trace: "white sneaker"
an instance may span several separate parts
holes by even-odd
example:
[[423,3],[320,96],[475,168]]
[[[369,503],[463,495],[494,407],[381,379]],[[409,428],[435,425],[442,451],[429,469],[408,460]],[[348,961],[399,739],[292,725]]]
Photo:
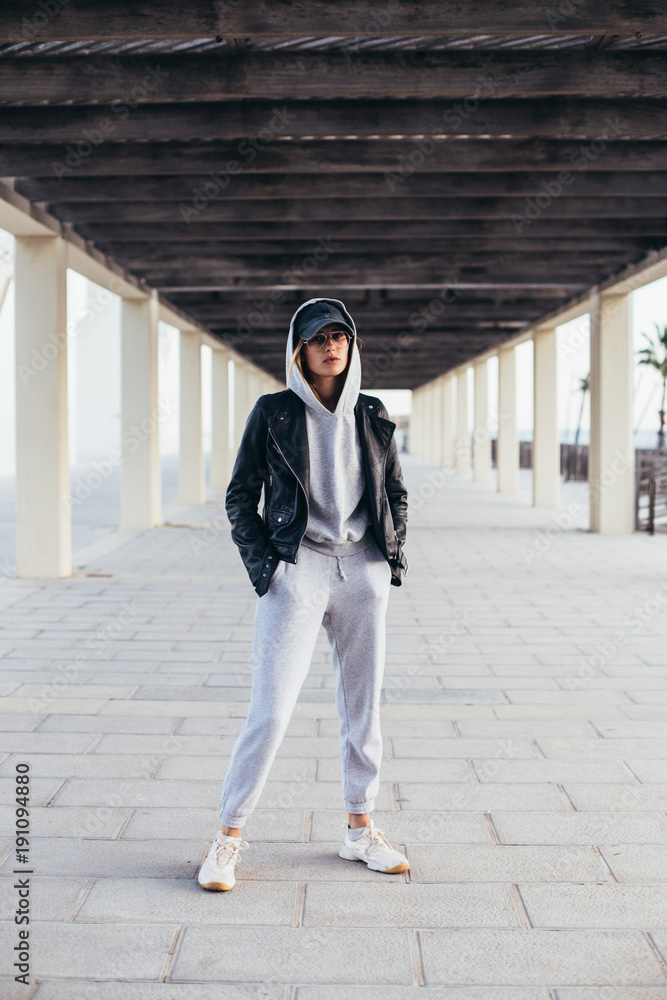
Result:
[[218,833],[205,860],[200,869],[198,876],[199,883],[203,888],[211,890],[231,890],[235,884],[235,867],[240,858],[240,851],[249,847],[249,842],[239,839]]
[[345,860],[360,860],[365,862],[369,869],[386,873],[398,873],[408,870],[410,866],[407,858],[400,852],[392,847],[383,836],[383,831],[375,827],[372,818],[370,827],[364,827],[364,833],[357,839],[350,839],[348,826],[347,822],[340,824],[346,827],[346,831],[343,843],[338,855]]

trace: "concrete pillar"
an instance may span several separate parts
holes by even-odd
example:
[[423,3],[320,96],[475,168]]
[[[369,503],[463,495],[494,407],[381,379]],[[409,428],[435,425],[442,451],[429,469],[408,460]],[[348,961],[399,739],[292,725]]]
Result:
[[451,373],[443,376],[442,387],[441,447],[441,465],[447,469],[453,469],[456,420],[453,406],[454,400],[454,377]]
[[123,299],[121,309],[121,421],[122,431],[121,526],[134,528],[150,528],[161,523],[161,479],[159,443],[158,358],[158,302],[156,292],[144,299]]
[[247,368],[243,363],[235,360],[233,372],[234,372],[234,454],[237,451],[243,434],[248,413],[247,402]]
[[24,578],[64,577],[71,575],[71,516],[68,451],[66,262],[64,242],[58,237],[15,237],[16,433],[16,539],[18,576]]
[[457,384],[457,426],[455,450],[455,467],[457,474],[465,476],[470,475],[471,465],[471,454],[470,437],[468,427],[468,402],[467,379],[467,367],[456,372]]
[[473,444],[473,477],[475,482],[483,484],[489,484],[491,479],[491,442],[489,428],[488,397],[488,369],[487,360],[474,363],[474,421]]
[[442,463],[442,434],[443,404],[442,381],[440,378],[432,383],[433,413],[433,420],[430,437],[432,444],[431,448],[432,452],[431,460],[435,465],[440,467]]
[[537,507],[550,508],[558,507],[560,500],[560,450],[557,415],[557,355],[555,326],[536,329],[533,337],[534,347],[534,432],[532,452],[533,486],[533,505]]
[[589,452],[590,530],[605,534],[631,534],[634,530],[634,453],[632,407],[633,397],[633,355],[630,295],[600,294],[594,291],[590,301],[590,327],[591,375],[590,382],[591,438]]
[[498,350],[499,366],[499,406],[497,452],[497,491],[505,493],[514,493],[518,491],[519,481],[519,445],[517,435],[516,406],[516,368],[514,347]]
[[199,332],[183,330],[180,334],[180,423],[179,456],[179,503],[186,505],[196,505],[205,503],[204,455],[203,450],[202,423],[201,348],[201,340]]
[[227,351],[221,349],[212,351],[212,429],[210,486],[213,491],[226,491],[231,475],[231,435],[229,377],[229,359]]

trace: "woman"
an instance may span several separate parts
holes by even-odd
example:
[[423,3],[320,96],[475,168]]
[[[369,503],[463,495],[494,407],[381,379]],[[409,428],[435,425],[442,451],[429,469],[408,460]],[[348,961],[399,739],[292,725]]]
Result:
[[[242,827],[257,803],[309,668],[321,623],[325,627],[332,650],[343,769],[342,787],[348,814],[347,830],[338,855],[347,860],[362,860],[373,870],[398,873],[410,867],[404,855],[391,847],[371,820],[382,754],[379,708],[385,653],[385,620],[390,584],[399,585],[408,565],[402,550],[406,529],[407,501],[393,432],[395,428],[379,398],[360,394],[361,368],[355,323],[339,299],[315,298],[303,303],[292,316],[286,346],[286,390],[260,397],[248,417],[226,496],[226,508],[235,541],[257,594],[253,648],[253,684],[248,714],[234,746],[222,788],[220,813],[222,826],[199,873],[199,883],[206,889],[225,890],[233,888],[239,851],[250,846],[241,837]],[[257,510],[263,487],[265,500],[261,517]]]

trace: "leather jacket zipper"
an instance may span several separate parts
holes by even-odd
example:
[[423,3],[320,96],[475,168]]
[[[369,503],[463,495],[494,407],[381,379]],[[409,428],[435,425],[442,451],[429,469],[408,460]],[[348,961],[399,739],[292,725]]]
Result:
[[[302,481],[286,458],[274,434],[271,425],[269,428],[269,433],[279,453],[286,465],[295,477],[303,491],[306,502],[307,510],[307,521],[309,516],[309,505],[308,496]],[[307,528],[307,523],[304,529],[297,545],[297,551],[299,546]]]

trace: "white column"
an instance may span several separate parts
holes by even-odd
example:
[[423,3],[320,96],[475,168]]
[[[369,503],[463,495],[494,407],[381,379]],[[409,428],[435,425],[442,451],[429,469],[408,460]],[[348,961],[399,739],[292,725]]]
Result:
[[471,455],[470,438],[468,426],[468,402],[467,379],[467,367],[456,372],[457,384],[457,426],[455,452],[455,466],[457,474],[466,476],[470,474],[471,466]]
[[442,379],[438,378],[432,385],[433,401],[433,422],[431,431],[432,449],[432,456],[431,461],[436,465],[440,467],[442,463],[442,442],[443,398],[443,386]]
[[149,528],[161,523],[161,487],[159,441],[158,360],[158,302],[156,292],[143,299],[123,299],[121,310],[121,385],[122,433],[121,526],[135,528]]
[[180,333],[180,416],[179,471],[179,502],[184,505],[196,505],[205,503],[204,455],[203,450],[202,423],[201,350],[201,340],[199,332],[183,330]]
[[595,292],[590,299],[591,359],[590,396],[591,416],[591,439],[589,451],[590,530],[606,534],[631,534],[634,530],[634,453],[632,407],[633,397],[633,355],[630,295],[599,294]]
[[456,421],[453,407],[454,385],[454,377],[451,373],[443,377],[442,387],[441,452],[441,465],[447,469],[453,469],[455,434]]
[[516,378],[515,349],[513,347],[498,350],[499,366],[499,406],[497,452],[497,491],[507,493],[518,492],[519,478],[519,445],[517,435],[516,406]]
[[533,489],[533,506],[549,508],[557,507],[560,501],[560,450],[557,415],[557,356],[555,327],[543,327],[536,330],[533,337],[534,347],[534,433],[532,451]]
[[227,351],[222,349],[213,349],[212,356],[212,430],[210,486],[213,491],[226,491],[231,475],[231,452],[230,429],[231,431],[229,380],[229,359]]
[[488,369],[487,360],[474,363],[474,421],[473,444],[473,477],[475,482],[483,484],[489,484],[491,479],[491,442],[489,429],[488,398]]
[[58,237],[17,237],[15,245],[16,431],[16,538],[18,575],[23,578],[65,577],[71,575],[71,517],[68,450],[67,351],[67,320],[65,243]]
[[247,370],[245,365],[241,362],[234,360],[234,454],[237,451],[243,434],[248,412],[246,400],[247,396]]

